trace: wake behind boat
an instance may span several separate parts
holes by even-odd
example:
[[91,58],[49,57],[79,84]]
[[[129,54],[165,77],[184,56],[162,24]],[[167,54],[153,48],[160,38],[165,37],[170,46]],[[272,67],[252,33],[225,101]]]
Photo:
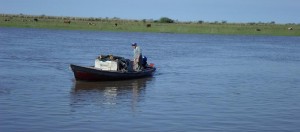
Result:
[[95,61],[95,65],[93,66],[82,66],[71,64],[70,63],[70,68],[71,68],[74,74],[76,80],[93,81],[108,81],[123,80],[134,79],[152,76],[156,69],[153,64],[148,65],[146,60],[143,61],[143,68],[135,72],[132,68],[132,61],[129,60],[122,57],[109,55],[100,55]]

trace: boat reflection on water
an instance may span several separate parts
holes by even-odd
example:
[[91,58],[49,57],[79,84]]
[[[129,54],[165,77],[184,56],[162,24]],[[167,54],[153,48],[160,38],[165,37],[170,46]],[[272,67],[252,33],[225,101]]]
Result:
[[89,105],[115,105],[119,104],[123,105],[129,103],[133,106],[135,106],[137,102],[141,101],[145,94],[145,89],[147,85],[151,82],[152,78],[140,78],[142,79],[131,80],[117,81],[95,82],[74,81],[74,84],[71,93],[71,106],[77,107],[81,107]]

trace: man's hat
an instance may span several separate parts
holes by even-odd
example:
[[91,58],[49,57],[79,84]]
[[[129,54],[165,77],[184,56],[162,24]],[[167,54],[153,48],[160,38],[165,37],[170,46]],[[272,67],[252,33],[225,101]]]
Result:
[[137,43],[132,43],[132,46],[137,46]]

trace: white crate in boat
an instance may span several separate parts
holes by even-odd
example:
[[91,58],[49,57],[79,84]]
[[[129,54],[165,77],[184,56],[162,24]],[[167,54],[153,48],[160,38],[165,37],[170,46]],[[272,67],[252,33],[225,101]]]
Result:
[[101,61],[98,59],[96,59],[95,62],[95,68],[99,68],[103,70],[110,71],[117,71],[118,67],[117,62],[115,61]]

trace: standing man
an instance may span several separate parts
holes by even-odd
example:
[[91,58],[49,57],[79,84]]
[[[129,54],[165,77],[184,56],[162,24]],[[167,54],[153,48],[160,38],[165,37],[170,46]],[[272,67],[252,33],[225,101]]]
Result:
[[133,68],[136,72],[137,71],[141,70],[142,66],[142,52],[140,47],[136,45],[138,44],[136,43],[132,43],[133,53],[134,53]]

